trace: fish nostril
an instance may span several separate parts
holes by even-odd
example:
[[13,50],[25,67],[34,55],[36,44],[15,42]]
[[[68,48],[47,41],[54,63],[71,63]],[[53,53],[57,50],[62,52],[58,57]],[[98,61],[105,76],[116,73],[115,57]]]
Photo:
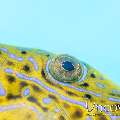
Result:
[[27,52],[25,51],[21,51],[21,54],[27,54]]
[[87,94],[86,95],[85,93],[84,98],[91,99],[93,97],[91,95]]
[[92,72],[90,76],[93,78],[96,78],[96,75],[93,73]]
[[85,83],[79,85],[85,87],[89,87],[89,84],[85,82]]

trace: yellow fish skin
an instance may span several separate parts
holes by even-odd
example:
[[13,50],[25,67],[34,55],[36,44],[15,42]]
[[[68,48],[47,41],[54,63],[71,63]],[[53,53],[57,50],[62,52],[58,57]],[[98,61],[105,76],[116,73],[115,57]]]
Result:
[[98,71],[89,65],[69,55],[65,54],[59,55],[51,53],[37,49],[28,49],[19,47],[0,44],[0,120],[120,120],[120,87],[115,84],[108,78],[103,75]]

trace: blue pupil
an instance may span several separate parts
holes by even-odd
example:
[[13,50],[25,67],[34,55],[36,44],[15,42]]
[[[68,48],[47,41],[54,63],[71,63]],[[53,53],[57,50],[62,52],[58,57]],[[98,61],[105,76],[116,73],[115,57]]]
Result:
[[67,71],[71,71],[74,70],[74,65],[71,63],[73,62],[65,61],[62,63],[62,67]]

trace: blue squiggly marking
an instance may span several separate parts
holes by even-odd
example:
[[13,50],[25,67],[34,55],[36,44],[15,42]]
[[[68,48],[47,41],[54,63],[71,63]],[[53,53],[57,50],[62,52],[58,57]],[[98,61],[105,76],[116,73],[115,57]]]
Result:
[[115,115],[111,116],[111,120],[119,120],[120,118],[120,116],[113,116]]
[[7,68],[4,70],[7,74],[8,73],[12,74],[13,72],[13,70],[9,68]]
[[96,85],[100,88],[105,88],[105,85],[97,82]]
[[114,90],[116,89],[112,90],[112,93],[117,94],[119,94],[120,96],[120,90]]
[[70,98],[68,98],[60,94],[55,90],[43,84],[39,79],[26,76],[26,75],[18,73],[16,73],[16,76],[25,80],[29,80],[35,82],[36,83],[47,90],[48,91],[57,95],[62,99],[74,104],[80,105],[81,106],[86,107],[86,104],[83,102],[77,101]]
[[14,54],[10,53],[7,48],[0,48],[0,50],[4,51],[3,52],[7,53],[9,57],[18,61],[23,61],[23,58],[22,57],[18,57]]
[[18,57],[17,60],[21,62],[22,60],[23,62],[23,58],[22,57]]
[[28,96],[30,93],[30,89],[28,88],[26,88],[23,93],[24,96]]
[[5,90],[0,82],[0,96],[5,96],[6,94]]
[[120,99],[114,98],[107,98],[111,101],[116,102],[120,102]]
[[8,53],[8,52],[7,48],[0,48],[0,50],[1,50],[6,53]]
[[43,103],[48,104],[52,101],[51,100],[48,96],[48,98],[43,98]]
[[31,57],[29,57],[28,60],[34,65],[34,69],[37,71],[38,71],[38,67],[39,68],[35,60]]

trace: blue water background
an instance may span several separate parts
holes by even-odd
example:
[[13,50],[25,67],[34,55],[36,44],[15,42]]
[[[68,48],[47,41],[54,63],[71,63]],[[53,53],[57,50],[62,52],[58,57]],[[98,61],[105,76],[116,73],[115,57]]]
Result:
[[88,63],[93,66],[99,70],[103,73],[106,74],[113,80],[120,85],[120,0],[4,0],[0,2],[0,42],[18,46],[38,48],[49,51],[57,53],[68,53]]

